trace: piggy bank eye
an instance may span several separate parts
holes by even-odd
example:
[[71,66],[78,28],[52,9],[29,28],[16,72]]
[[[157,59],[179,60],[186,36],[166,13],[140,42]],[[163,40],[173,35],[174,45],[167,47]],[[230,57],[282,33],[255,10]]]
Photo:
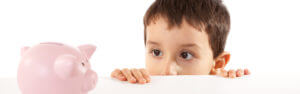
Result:
[[83,62],[81,62],[82,66],[85,66],[85,63]]

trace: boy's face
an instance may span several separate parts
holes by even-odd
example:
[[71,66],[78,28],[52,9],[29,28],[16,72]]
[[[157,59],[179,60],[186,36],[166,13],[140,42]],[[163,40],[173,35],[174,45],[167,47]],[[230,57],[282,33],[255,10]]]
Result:
[[189,25],[184,19],[180,27],[176,26],[172,28],[168,28],[168,22],[162,17],[160,17],[146,27],[146,68],[151,75],[208,75],[213,67],[214,65],[213,53],[209,43],[208,36],[205,31],[201,31]]

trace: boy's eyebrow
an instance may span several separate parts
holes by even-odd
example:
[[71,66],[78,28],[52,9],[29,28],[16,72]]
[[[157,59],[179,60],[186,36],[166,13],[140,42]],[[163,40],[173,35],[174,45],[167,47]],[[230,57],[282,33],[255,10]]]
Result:
[[181,45],[183,47],[193,47],[202,48],[200,46],[194,43],[190,43]]
[[147,41],[147,45],[148,44],[161,45],[159,43],[152,41]]
[[[189,43],[181,45],[181,47],[193,47],[202,48],[200,46],[194,43]],[[160,45],[158,42],[150,41],[151,40],[147,41],[147,44]]]

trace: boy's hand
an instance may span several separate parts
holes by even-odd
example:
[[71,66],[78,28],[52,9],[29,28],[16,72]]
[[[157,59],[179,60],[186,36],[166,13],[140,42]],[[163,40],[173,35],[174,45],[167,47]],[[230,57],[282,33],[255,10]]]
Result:
[[138,83],[142,84],[149,83],[150,81],[150,76],[148,72],[144,69],[128,69],[127,68],[120,70],[121,69],[116,69],[111,73],[111,77],[114,78],[115,78],[121,81],[127,81],[131,83]]
[[232,78],[241,77],[245,75],[250,75],[250,71],[247,69],[241,70],[243,69],[234,70],[230,69],[232,70],[227,71],[223,69],[217,69],[215,75],[218,75],[219,76]]

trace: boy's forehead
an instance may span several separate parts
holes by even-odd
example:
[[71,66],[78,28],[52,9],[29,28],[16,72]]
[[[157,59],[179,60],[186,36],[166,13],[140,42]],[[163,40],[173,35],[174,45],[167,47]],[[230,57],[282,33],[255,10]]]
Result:
[[186,22],[187,21],[183,19],[182,23],[178,25],[173,25],[164,17],[157,17],[157,18],[152,20],[150,24],[146,26],[146,31],[153,31],[153,29],[156,30],[163,30],[172,31],[172,29],[178,29],[176,30],[180,29],[184,29],[188,30],[191,29],[195,29],[195,28]]
[[[170,20],[170,19],[162,15],[158,16],[155,16],[155,17],[151,19],[149,24],[145,26],[145,30],[148,31],[147,29],[149,29],[146,27],[150,27],[149,26],[158,28],[163,29],[171,29],[175,28],[179,29],[177,28],[185,29],[189,28],[194,29],[198,29],[199,32],[201,32],[205,30],[204,27],[204,25],[200,23],[199,25],[195,26],[191,25],[191,23],[187,23],[189,22],[184,18],[186,17],[183,17],[180,23],[175,23],[171,21]],[[184,28],[181,28],[182,27]]]
[[[149,25],[145,26],[146,31],[154,31],[151,29],[156,29],[154,30],[158,29],[167,30],[173,31],[169,29],[193,29],[197,31],[201,32],[206,29],[198,28],[200,27],[205,27],[203,26],[196,26],[198,27],[190,25],[185,19],[186,18],[182,18],[182,22],[178,24],[171,24],[171,23],[166,17],[162,16],[158,16],[153,19],[151,21]],[[150,27],[152,28],[147,28]]]
[[149,25],[146,26],[146,31],[154,31],[151,29],[156,29],[154,30],[159,29],[164,29],[162,30],[171,29],[167,27],[169,27],[169,23],[167,21],[164,17],[157,17],[157,18],[152,20]]
[[162,44],[175,45],[173,46],[180,45],[191,44],[195,44],[201,47],[202,46],[209,45],[208,40],[208,36],[206,33],[199,30],[190,25],[185,21],[184,20],[180,26],[175,26],[171,28],[169,28],[169,25],[166,19],[160,18],[158,19],[157,19],[151,23],[146,27],[146,45],[149,41]]

